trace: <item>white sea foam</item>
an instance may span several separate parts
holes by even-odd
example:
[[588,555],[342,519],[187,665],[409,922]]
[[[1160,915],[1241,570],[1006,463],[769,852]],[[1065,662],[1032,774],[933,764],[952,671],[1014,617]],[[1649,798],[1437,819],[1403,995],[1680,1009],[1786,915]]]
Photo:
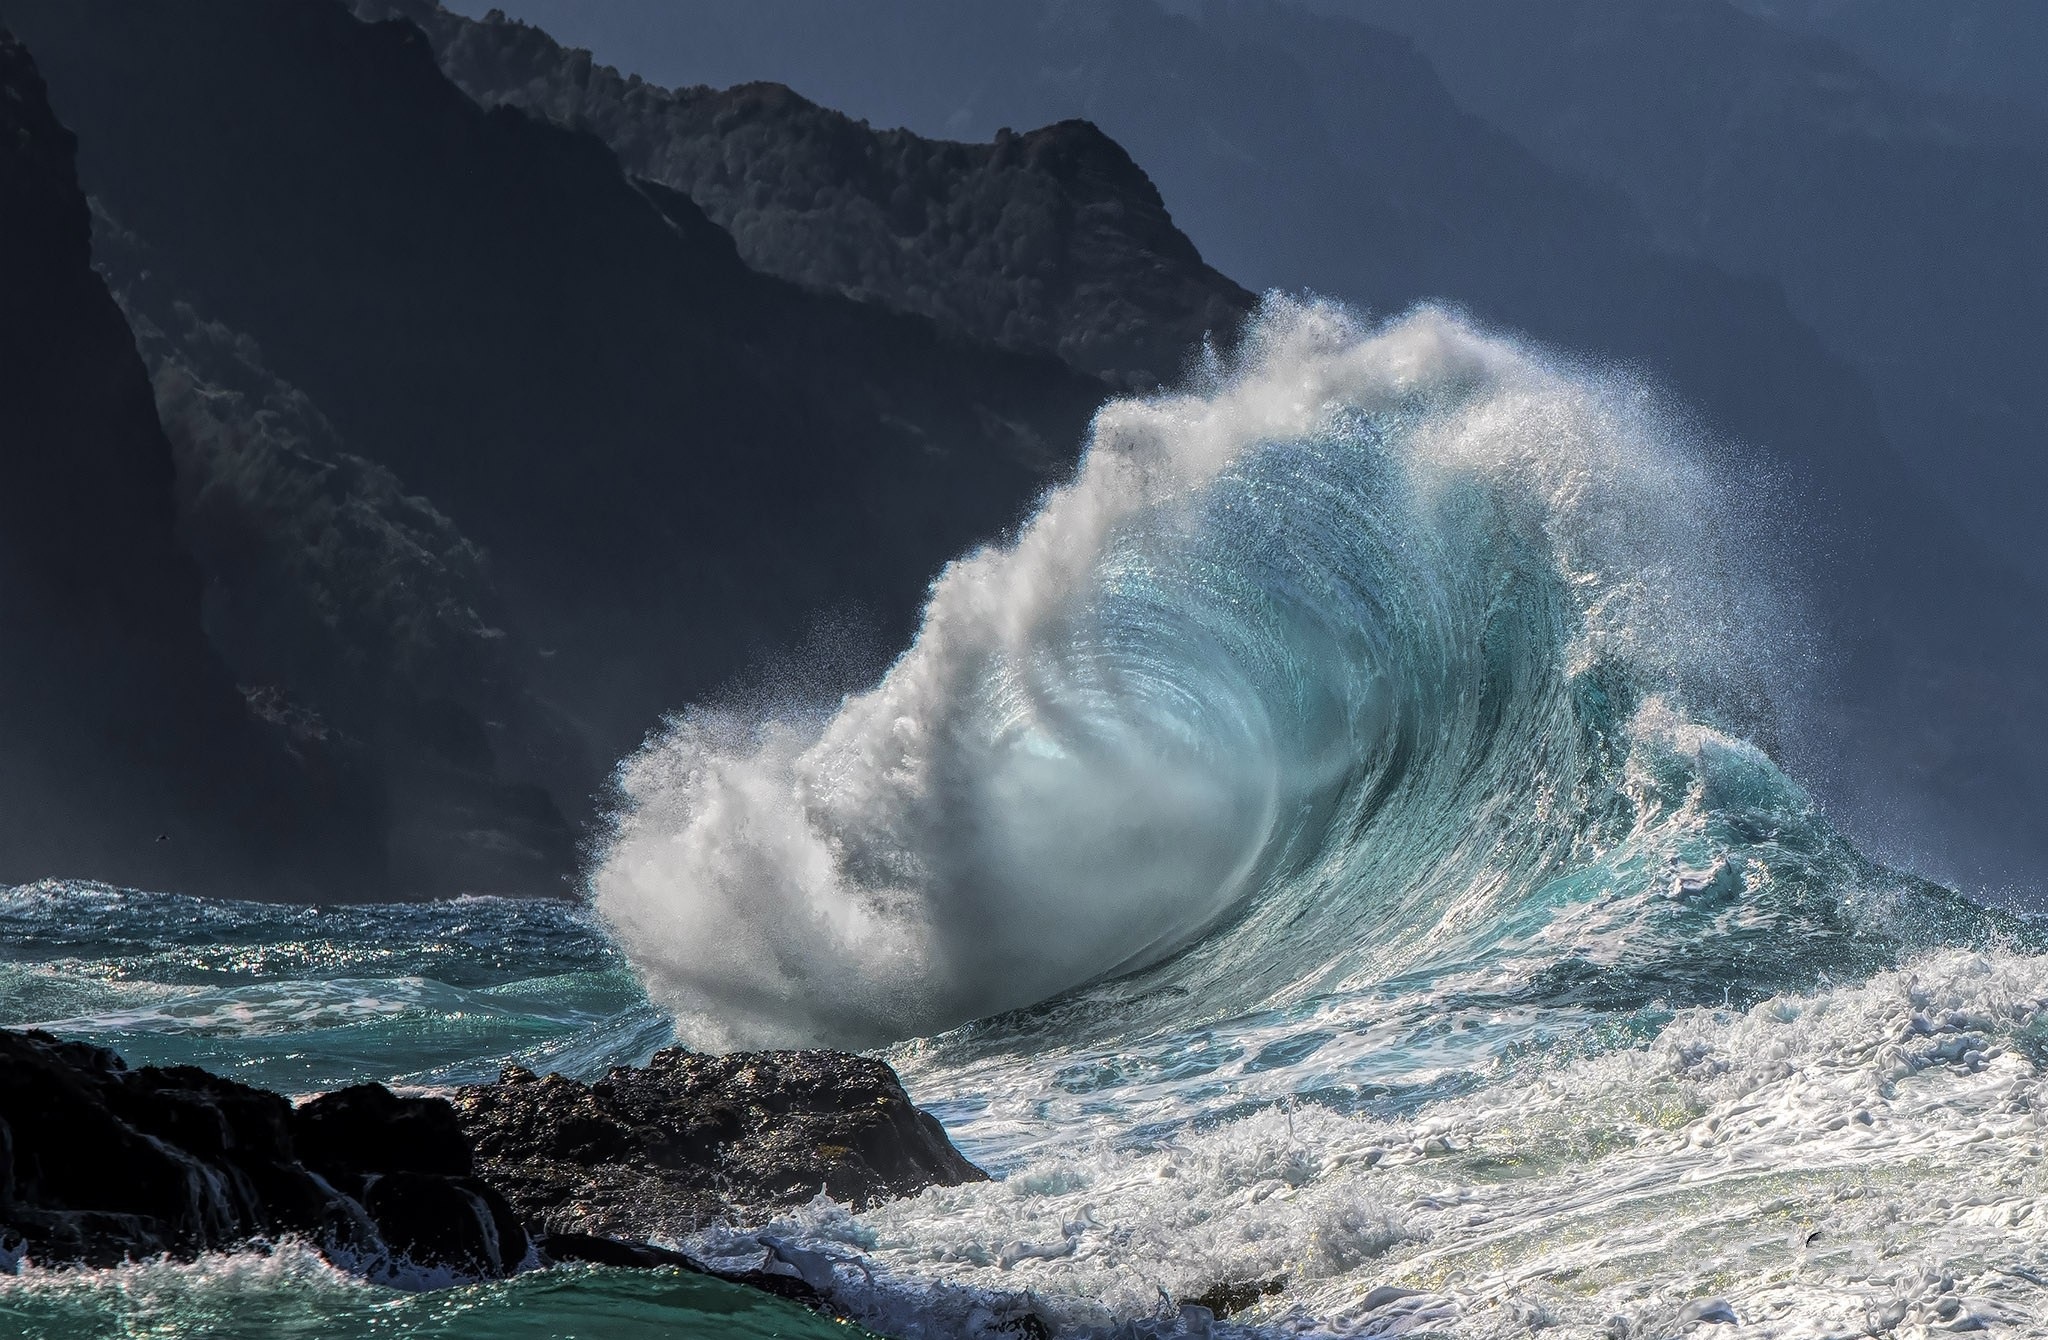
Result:
[[[1100,1107],[1084,1139],[1062,1122],[996,1183],[935,1191],[858,1216],[821,1204],[775,1229],[842,1256],[838,1288],[875,1327],[903,1338],[996,1335],[1029,1311],[1063,1335],[1202,1334],[1212,1323],[1183,1305],[1223,1284],[1255,1283],[1274,1289],[1228,1322],[1257,1333],[1664,1340],[1668,1337],[1936,1336],[1981,1329],[1998,1336],[2048,1336],[2048,1174],[2042,1161],[2048,1094],[2031,1059],[2048,1027],[2048,959],[1945,949],[1859,984],[1770,999],[1746,1011],[1685,1010],[1650,1043],[1558,1065],[1532,1062],[1514,1078],[1392,1120],[1340,1115],[1310,1103],[1134,1145],[1132,1112]],[[1006,1087],[972,1095],[988,1114],[1061,1100],[1048,1065],[983,1068],[972,1078]],[[730,1232],[697,1244],[741,1259],[757,1246]]]

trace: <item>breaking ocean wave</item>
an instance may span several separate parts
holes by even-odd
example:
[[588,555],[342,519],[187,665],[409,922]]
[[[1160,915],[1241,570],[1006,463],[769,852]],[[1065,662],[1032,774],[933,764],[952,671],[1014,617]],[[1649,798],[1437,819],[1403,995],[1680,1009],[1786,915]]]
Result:
[[702,1045],[878,1044],[939,1031],[1117,979],[1117,1027],[1160,1027],[1456,973],[1474,990],[1634,1002],[1778,990],[1826,968],[1868,972],[1916,922],[1970,912],[1862,861],[1752,739],[1770,729],[1773,689],[1794,670],[1799,629],[1766,564],[1775,518],[1704,465],[1654,399],[1627,378],[1562,365],[1432,308],[1374,327],[1335,307],[1272,300],[1238,360],[1187,392],[1109,404],[1074,480],[1052,492],[1014,540],[959,559],[934,584],[920,634],[878,685],[826,714],[686,714],[620,773],[624,805],[593,883],[595,904],[656,997]]

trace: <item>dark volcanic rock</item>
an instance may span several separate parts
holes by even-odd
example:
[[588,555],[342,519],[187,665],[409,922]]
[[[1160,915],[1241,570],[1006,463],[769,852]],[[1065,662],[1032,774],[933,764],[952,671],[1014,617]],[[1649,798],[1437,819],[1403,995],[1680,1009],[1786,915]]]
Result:
[[890,1067],[873,1059],[821,1051],[698,1055],[670,1048],[656,1054],[645,1068],[617,1068],[591,1085],[512,1068],[498,1083],[466,1089],[454,1101],[483,1173],[532,1221],[556,1232],[638,1238],[708,1221],[723,1214],[804,1203],[820,1192],[859,1208],[931,1187],[986,1179],[953,1147],[936,1119],[914,1107]]
[[656,1269],[666,1267],[703,1270],[701,1263],[683,1253],[645,1243],[578,1233],[553,1233],[541,1238],[536,1245],[551,1260],[559,1262],[574,1261],[626,1269]]
[[829,1315],[844,1318],[847,1314],[817,1287],[797,1275],[763,1268],[740,1271],[717,1270],[682,1253],[639,1242],[580,1233],[551,1233],[536,1242],[541,1254],[552,1262],[578,1262],[624,1269],[676,1268],[715,1276],[727,1281],[767,1292]]
[[43,1264],[78,1262],[100,1265],[162,1253],[186,1255],[280,1232],[304,1233],[350,1249],[368,1247],[375,1237],[362,1213],[295,1160],[290,1133],[291,1108],[284,1099],[189,1068],[128,1070],[110,1051],[34,1033],[0,1033],[0,1151],[0,1216],[12,1248]]
[[510,1273],[527,1254],[528,1239],[516,1213],[497,1190],[475,1176],[473,1156],[452,1106],[443,1098],[400,1098],[379,1084],[364,1084],[327,1094],[301,1105],[292,1116],[297,1151],[306,1166],[361,1203],[379,1227],[390,1250],[418,1266],[442,1268],[466,1277]]
[[302,1104],[293,1114],[293,1131],[298,1154],[305,1164],[340,1187],[371,1175],[397,1173],[468,1177],[475,1173],[473,1155],[452,1105],[439,1098],[401,1098],[380,1084],[363,1084],[329,1093]]
[[91,262],[89,214],[73,172],[74,139],[45,102],[43,83],[23,47],[0,31],[0,536],[0,886],[46,876],[85,876],[161,888],[202,886],[211,892],[332,894],[376,882],[382,856],[374,831],[380,802],[346,751],[281,730],[252,712],[202,634],[200,576],[174,532],[172,460],[129,329]]
[[398,1099],[379,1086],[363,1086],[316,1100],[295,1113],[286,1099],[190,1067],[129,1069],[111,1051],[38,1033],[0,1032],[0,1238],[8,1251],[46,1265],[100,1265],[164,1254],[182,1257],[286,1234],[302,1235],[342,1262],[376,1274],[414,1266],[470,1277],[509,1274],[527,1255],[527,1235],[503,1198],[469,1173],[470,1156],[445,1100]]
[[495,12],[478,21],[451,13],[434,0],[353,0],[364,18],[405,17],[426,31],[449,78],[485,105],[510,105],[604,138],[630,172],[683,192],[733,237],[748,264],[790,280],[926,315],[961,333],[1014,348],[1050,351],[1082,370],[1141,387],[1172,380],[1208,335],[1230,336],[1253,302],[1251,294],[1206,264],[1171,218],[1156,186],[1122,148],[1088,121],[1070,120],[1021,135],[1003,131],[991,145],[929,140],[905,130],[878,130],[775,84],[668,90],[593,62],[589,51],[565,50],[544,32]]
[[892,1070],[882,1062],[830,1052],[791,1052],[708,1057],[664,1050],[644,1069],[618,1068],[592,1086],[512,1069],[497,1083],[465,1090],[457,1101],[402,1097],[375,1083],[334,1091],[293,1108],[284,1098],[188,1067],[128,1069],[111,1051],[38,1032],[0,1032],[0,1259],[97,1266],[156,1256],[184,1257],[298,1235],[343,1266],[376,1277],[427,1284],[504,1276],[526,1266],[575,1261],[628,1269],[680,1268],[708,1274],[840,1315],[810,1253],[770,1240],[759,1268],[725,1272],[643,1240],[648,1235],[803,1202],[821,1190],[856,1207],[986,1176],[957,1153],[936,1120],[913,1107]]
[[442,1269],[459,1278],[491,1277],[513,1273],[527,1254],[528,1238],[516,1214],[498,1191],[478,1179],[441,1177],[412,1173],[372,1174],[364,1179],[359,1200],[381,1231],[390,1251],[416,1267]]

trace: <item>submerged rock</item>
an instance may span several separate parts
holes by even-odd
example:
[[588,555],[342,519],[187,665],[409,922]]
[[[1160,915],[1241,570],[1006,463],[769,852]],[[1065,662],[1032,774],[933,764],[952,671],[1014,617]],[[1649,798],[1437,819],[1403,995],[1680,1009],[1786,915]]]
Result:
[[0,1248],[43,1265],[105,1265],[154,1256],[186,1257],[290,1234],[303,1237],[343,1264],[378,1275],[471,1278],[510,1274],[527,1256],[527,1234],[502,1196],[472,1174],[470,1153],[444,1099],[400,1099],[378,1085],[358,1086],[293,1109],[286,1098],[190,1067],[132,1069],[106,1049],[37,1032],[0,1032]]
[[737,1271],[715,1269],[683,1253],[642,1242],[577,1233],[556,1233],[542,1237],[536,1244],[541,1256],[549,1263],[577,1262],[623,1269],[679,1269],[707,1275],[772,1294],[823,1314],[844,1319],[848,1314],[821,1289],[799,1275],[774,1271],[766,1268]]
[[986,1174],[958,1153],[935,1118],[915,1108],[892,1069],[875,1059],[824,1051],[746,1053],[711,1057],[673,1048],[657,1053],[644,1068],[619,1067],[590,1085],[512,1068],[496,1083],[462,1090],[454,1104],[484,1176],[500,1187],[529,1221],[552,1232],[637,1237],[682,1229],[723,1216],[802,1203],[821,1192],[858,1209],[938,1185],[986,1180]]

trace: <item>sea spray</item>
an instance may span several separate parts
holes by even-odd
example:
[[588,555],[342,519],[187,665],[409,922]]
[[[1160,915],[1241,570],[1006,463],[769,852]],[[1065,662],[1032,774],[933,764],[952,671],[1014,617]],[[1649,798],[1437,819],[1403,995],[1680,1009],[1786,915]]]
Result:
[[935,581],[917,638],[876,686],[824,714],[686,712],[620,772],[621,810],[592,886],[596,904],[650,988],[698,1045],[818,1042],[864,1045],[926,1033],[1159,963],[1250,909],[1270,911],[1264,944],[1219,957],[1199,993],[1230,1009],[1343,981],[1367,945],[1386,961],[1495,920],[1541,882],[1626,838],[1638,815],[1623,775],[1638,711],[1754,727],[1788,632],[1757,566],[1771,539],[1633,380],[1564,364],[1430,307],[1378,326],[1333,305],[1273,299],[1247,334],[1236,362],[1186,391],[1107,404],[1074,480],[1052,492],[1014,541],[960,558]]

